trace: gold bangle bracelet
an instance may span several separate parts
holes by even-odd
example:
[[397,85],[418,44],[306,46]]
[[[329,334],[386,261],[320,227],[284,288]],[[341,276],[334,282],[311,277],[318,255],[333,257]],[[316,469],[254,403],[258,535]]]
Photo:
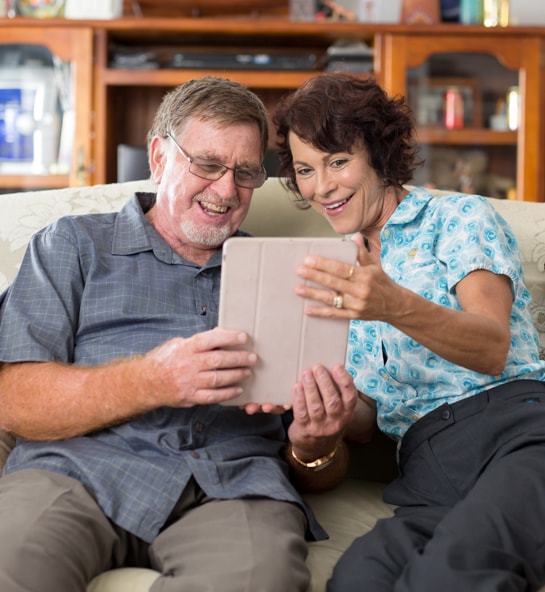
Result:
[[338,443],[335,447],[334,450],[326,455],[309,462],[304,461],[298,457],[295,453],[291,444],[289,446],[289,452],[292,459],[298,464],[303,467],[307,469],[316,471],[321,470],[325,468],[333,462],[337,453],[338,449]]

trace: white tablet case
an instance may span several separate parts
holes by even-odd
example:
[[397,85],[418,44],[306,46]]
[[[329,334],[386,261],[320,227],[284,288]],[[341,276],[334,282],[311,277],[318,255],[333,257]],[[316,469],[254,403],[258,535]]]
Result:
[[303,313],[305,301],[295,294],[295,286],[305,282],[295,274],[296,267],[301,264],[307,254],[314,254],[356,264],[357,247],[351,240],[343,238],[232,237],[224,244],[220,294],[219,327],[246,331],[250,337],[248,348],[256,352],[259,360],[254,367],[252,377],[242,382],[244,389],[243,395],[226,403],[240,405],[250,402],[290,405],[292,387],[300,378],[302,370],[319,363],[330,369],[336,364],[344,364],[347,344],[349,320],[311,317]]

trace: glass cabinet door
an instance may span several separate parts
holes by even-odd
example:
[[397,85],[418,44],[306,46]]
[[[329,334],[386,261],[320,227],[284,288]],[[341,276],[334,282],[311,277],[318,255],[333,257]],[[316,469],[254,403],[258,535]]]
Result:
[[385,44],[390,70],[384,72],[386,88],[392,93],[405,94],[414,114],[417,127],[417,137],[425,164],[415,175],[415,183],[434,187],[503,198],[545,201],[543,178],[543,143],[539,141],[543,114],[539,106],[543,98],[543,71],[540,65],[541,40],[517,37],[441,36],[422,36],[393,37]]
[[90,30],[81,28],[54,28],[40,29],[35,26],[3,27],[0,33],[0,191],[82,185],[90,183],[90,140],[92,37]]
[[515,197],[517,184],[517,133],[519,117],[519,71],[506,68],[493,56],[484,54],[453,53],[435,53],[421,65],[407,70],[408,97],[416,119],[421,155],[425,160],[425,167],[419,170],[415,179],[416,184],[429,184],[435,187],[502,198]]

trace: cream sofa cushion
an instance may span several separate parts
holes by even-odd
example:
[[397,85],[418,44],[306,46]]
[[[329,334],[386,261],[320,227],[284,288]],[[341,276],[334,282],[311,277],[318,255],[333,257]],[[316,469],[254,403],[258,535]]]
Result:
[[160,574],[154,570],[139,568],[120,568],[105,572],[92,580],[87,587],[86,592],[143,592],[149,590],[154,581],[158,579]]
[[516,235],[519,245],[526,283],[532,295],[532,302],[530,306],[530,310],[533,322],[538,330],[541,350],[540,357],[545,360],[545,204],[536,202],[522,202],[489,198],[491,202],[499,213],[508,221]]

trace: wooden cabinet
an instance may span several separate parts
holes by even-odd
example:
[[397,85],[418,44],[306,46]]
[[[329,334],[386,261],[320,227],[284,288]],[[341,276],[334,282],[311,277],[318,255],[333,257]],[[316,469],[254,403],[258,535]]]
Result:
[[[500,198],[516,191],[516,198],[531,201],[545,201],[544,169],[545,159],[544,131],[545,127],[545,112],[543,108],[545,97],[544,73],[545,37],[516,29],[490,30],[477,27],[463,28],[455,33],[451,29],[399,34],[395,32],[385,34],[381,42],[384,83],[389,92],[407,95],[418,121],[418,102],[427,98],[433,101],[433,86],[430,93],[430,83],[437,79],[444,85],[450,82],[454,89],[469,91],[468,108],[473,109],[475,115],[460,128],[450,129],[442,122],[434,119],[419,122],[418,137],[424,156],[431,160],[441,153],[455,155],[451,164],[455,176],[481,176],[481,184],[474,189]],[[514,87],[518,90],[519,101],[517,130],[510,130],[505,119],[494,119],[497,110],[505,106],[508,90]],[[414,96],[420,89],[424,94],[419,97]],[[464,168],[470,169],[466,175]]]
[[[117,145],[144,145],[153,116],[165,92],[189,79],[207,74],[226,76],[253,88],[271,110],[280,96],[315,74],[328,47],[336,41],[363,41],[374,49],[374,74],[388,92],[406,94],[413,106],[422,73],[443,79],[473,89],[475,101],[481,100],[478,117],[457,130],[419,123],[417,135],[425,157],[432,160],[445,151],[480,151],[485,153],[491,176],[497,174],[512,182],[518,199],[545,201],[545,28],[523,28],[487,29],[483,27],[455,25],[423,26],[387,25],[340,22],[293,22],[287,16],[258,14],[253,16],[203,17],[127,17],[110,21],[79,21],[22,19],[0,19],[0,43],[23,42],[44,43],[62,58],[76,65],[74,79],[78,95],[73,163],[69,174],[29,179],[0,175],[0,186],[58,186],[67,184],[115,182],[117,175]],[[171,57],[187,51],[202,51],[223,55],[229,52],[316,56],[317,69],[225,68],[183,68]],[[509,86],[518,86],[521,102],[519,127],[516,131],[492,129],[490,125],[490,89],[503,97]],[[492,59],[499,67],[489,68],[486,60]]]
[[[39,119],[42,108],[37,102],[21,117],[21,112],[16,116],[22,119],[28,134],[33,126],[39,127],[47,117],[59,119],[56,130],[56,137],[51,143],[40,145],[37,138],[21,158],[2,152],[0,158],[0,190],[61,187],[69,185],[83,185],[91,182],[92,136],[91,129],[92,107],[92,68],[93,32],[89,26],[37,26],[38,22],[15,24],[7,19],[0,19],[0,53],[10,51],[22,44],[30,44],[45,48],[51,55],[56,68],[51,83],[45,83],[44,87],[28,91],[40,95],[53,89],[48,87],[55,84],[56,76],[64,77],[59,100],[62,104],[56,113]],[[17,90],[18,84],[10,79],[0,63],[0,86],[6,92]],[[30,162],[27,172],[24,160],[32,160],[41,150],[46,152],[48,166],[34,168]],[[22,86],[29,87],[32,83],[32,68],[27,66],[30,70],[27,80],[22,79]],[[0,105],[3,114],[0,124],[6,125],[6,102]],[[19,64],[10,68],[24,71],[25,66]],[[36,137],[43,135],[43,130],[37,130]],[[4,66],[9,63],[11,58],[4,58]]]
[[[96,182],[110,182],[116,179],[116,145],[121,144],[143,145],[154,114],[162,97],[167,90],[190,79],[208,74],[228,77],[250,87],[259,95],[270,110],[281,95],[294,88],[316,73],[316,69],[277,70],[266,67],[227,68],[223,67],[197,68],[174,67],[172,57],[187,52],[202,52],[220,56],[230,54],[298,57],[315,56],[318,64],[329,46],[338,39],[367,40],[372,43],[373,34],[351,23],[316,24],[291,22],[285,19],[254,19],[182,18],[173,19],[151,18],[146,20],[146,28],[135,29],[134,20],[124,19],[109,23],[97,33],[95,74],[96,136],[97,153],[95,175]],[[160,63],[159,67],[133,69],[112,66],[114,53],[134,55],[141,51],[142,58],[147,51],[150,61]]]

